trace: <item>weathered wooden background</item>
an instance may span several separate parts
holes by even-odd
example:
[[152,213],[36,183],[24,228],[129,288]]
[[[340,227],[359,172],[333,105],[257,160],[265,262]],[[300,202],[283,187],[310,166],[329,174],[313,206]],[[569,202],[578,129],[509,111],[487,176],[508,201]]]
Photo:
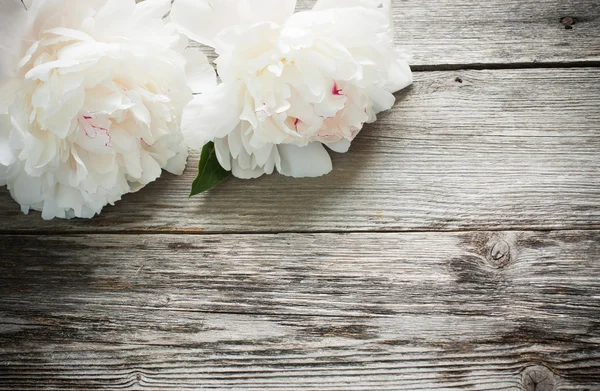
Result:
[[[190,169],[183,177],[166,176],[137,194],[132,194],[91,221],[42,221],[37,212],[25,217],[4,189],[0,193],[0,390],[362,390],[550,390],[600,391],[600,2],[596,0],[393,0],[398,44],[412,52],[416,83],[398,96],[397,106],[363,131],[348,154],[334,156],[334,173],[319,179],[295,180],[275,175],[252,181],[231,180],[203,197],[186,199],[198,156],[190,158]],[[303,0],[298,8],[311,6],[315,1]]]

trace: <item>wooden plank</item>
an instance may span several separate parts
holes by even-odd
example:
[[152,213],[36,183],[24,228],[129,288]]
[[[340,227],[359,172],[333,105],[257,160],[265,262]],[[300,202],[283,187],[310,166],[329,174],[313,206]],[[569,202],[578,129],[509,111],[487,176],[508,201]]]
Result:
[[189,168],[182,177],[165,176],[136,194],[128,195],[114,207],[107,207],[101,216],[90,221],[42,221],[38,213],[24,217],[5,189],[0,194],[0,232],[95,232],[110,231],[179,232],[328,232],[373,230],[377,231],[600,228],[600,110],[600,69],[580,69],[431,72],[417,74],[415,86],[400,95],[398,104],[377,123],[366,128],[358,137],[349,153],[341,155],[333,153],[334,172],[326,177],[314,179],[295,179],[273,176],[249,181],[231,179],[206,195],[191,199],[186,198],[196,172],[197,154],[190,159]]
[[[600,60],[600,3],[596,0],[549,0],[533,1],[511,0],[494,0],[490,1],[470,0],[448,1],[392,0],[397,31],[397,44],[413,54],[415,65],[429,66],[434,69],[443,69],[445,64],[464,66],[487,64],[530,64],[557,63],[574,61],[593,62]],[[564,17],[574,17],[578,22],[567,30],[561,22]]]
[[130,389],[167,390],[391,390],[600,390],[600,231],[565,231],[561,232],[511,232],[230,235],[121,235],[1,236],[0,291],[0,390]]
[[[595,0],[568,0],[564,1],[550,0],[527,1],[517,0],[458,0],[450,1],[392,0],[393,13],[396,29],[396,44],[412,55],[411,64],[418,70],[438,70],[486,66],[540,66],[544,64],[558,65],[567,63],[596,64],[600,61],[600,3]],[[299,0],[297,10],[311,9],[317,0]],[[569,29],[565,28],[565,17],[572,17],[576,21]],[[205,49],[208,55],[215,58],[211,50]]]

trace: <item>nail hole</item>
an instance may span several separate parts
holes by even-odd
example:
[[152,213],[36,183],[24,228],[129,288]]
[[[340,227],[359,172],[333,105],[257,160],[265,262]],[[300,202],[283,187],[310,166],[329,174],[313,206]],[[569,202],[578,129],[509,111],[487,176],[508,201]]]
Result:
[[566,16],[566,17],[561,18],[560,22],[563,26],[564,24],[565,29],[571,29],[574,27],[571,27],[577,23],[577,22],[576,18],[570,16]]
[[455,80],[455,82],[459,83],[463,83],[463,82],[462,78],[458,77],[456,77]]

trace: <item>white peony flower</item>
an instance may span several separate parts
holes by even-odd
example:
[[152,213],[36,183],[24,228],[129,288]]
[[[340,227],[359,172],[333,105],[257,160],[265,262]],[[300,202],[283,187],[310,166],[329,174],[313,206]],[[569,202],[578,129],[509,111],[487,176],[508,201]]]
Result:
[[219,56],[215,63],[222,83],[209,92],[196,97],[184,113],[182,130],[191,148],[197,148],[214,140],[217,157],[221,165],[239,178],[252,178],[271,173],[276,169],[282,174],[296,177],[319,176],[332,171],[331,160],[323,145],[337,152],[346,152],[350,144],[366,123],[375,122],[377,113],[391,108],[395,101],[393,93],[411,84],[412,76],[404,54],[393,47],[393,32],[389,0],[318,0],[311,11],[294,13],[296,0],[174,0],[171,16],[180,31],[198,42],[214,47]]
[[30,209],[41,210],[43,219],[81,217],[90,218],[99,213],[106,204],[113,204],[124,194],[137,190],[158,178],[163,168],[175,174],[182,174],[186,162],[187,148],[180,130],[182,110],[192,99],[192,93],[216,84],[216,75],[205,56],[197,51],[186,51],[187,40],[182,38],[172,24],[162,19],[170,10],[170,0],[148,0],[136,5],[135,0],[27,0],[2,0],[2,19],[20,22],[0,25],[0,97],[0,185],[7,184],[12,195],[26,214]]

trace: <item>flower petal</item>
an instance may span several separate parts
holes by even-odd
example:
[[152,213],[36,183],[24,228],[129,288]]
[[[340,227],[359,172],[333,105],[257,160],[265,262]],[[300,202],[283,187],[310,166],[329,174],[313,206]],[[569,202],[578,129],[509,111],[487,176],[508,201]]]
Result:
[[17,93],[20,84],[17,79],[12,79],[4,83],[4,85],[0,86],[0,115],[7,114],[9,106],[12,104],[13,100]]
[[281,26],[294,12],[296,5],[296,0],[241,0],[239,9],[245,23],[252,24],[264,21],[269,21],[277,23]]
[[377,8],[390,9],[390,0],[318,0],[313,8],[314,11],[321,10],[337,8],[360,7],[373,8]]
[[0,6],[0,85],[2,85],[12,74],[16,69],[13,69],[15,64],[16,57],[20,48],[21,36],[23,31],[27,24],[26,19],[27,14],[22,3],[16,0],[6,1],[3,0]]
[[205,54],[197,49],[189,48],[184,51],[184,55],[186,59],[186,71],[188,84],[194,93],[201,93],[217,86],[216,72],[213,67],[209,62]]
[[171,4],[171,0],[146,0],[142,2],[137,4],[134,15],[137,18],[161,18],[165,16],[169,11]]
[[256,23],[269,21],[282,25],[294,12],[296,0],[222,0],[218,1],[212,0],[176,0],[172,7],[171,18],[181,32],[190,38],[208,46],[217,47],[216,37],[221,31],[239,24],[251,25]]
[[10,132],[12,126],[10,116],[6,115],[0,114],[0,165],[5,166],[9,166],[15,157],[15,153],[10,146]]
[[125,0],[104,0],[104,4],[97,12],[94,17],[97,26],[101,31],[121,30],[126,29],[129,23],[131,23],[131,18],[136,10],[136,3],[133,1]]
[[375,114],[391,109],[395,103],[395,99],[394,95],[384,89],[373,87],[367,89],[371,100],[373,105],[373,110]]
[[231,162],[231,153],[229,145],[228,139],[230,139],[233,133],[230,133],[229,138],[223,137],[225,138],[218,138],[214,140],[215,152],[220,165],[227,171],[232,171]]
[[216,138],[222,138],[235,129],[239,122],[243,107],[243,103],[241,83],[223,83],[212,89],[200,95],[194,96],[193,100],[184,110],[181,128],[184,136],[189,146],[196,149],[203,147],[206,143]]
[[18,199],[21,205],[34,205],[43,201],[42,190],[42,180],[38,177],[32,177],[22,172],[16,179],[12,185],[11,192],[13,198]]
[[232,174],[236,177],[242,179],[254,179],[259,177],[265,174],[263,167],[249,168],[242,168],[239,164],[237,160],[232,160]]
[[413,80],[413,76],[410,67],[407,62],[401,58],[396,58],[391,64],[388,73],[388,79],[386,85],[383,87],[389,92],[394,93],[403,89],[407,87],[412,84]]
[[240,16],[236,8],[237,0],[223,0],[219,1],[203,0],[176,0],[173,5],[171,11],[171,18],[177,27],[179,31],[196,41],[209,46],[216,47],[215,39],[218,33],[227,27],[240,23]]
[[331,143],[326,144],[327,147],[333,151],[339,153],[346,153],[349,149],[351,145],[351,141],[346,139],[344,139],[339,141]]
[[278,171],[283,175],[299,178],[306,177],[318,177],[328,174],[332,169],[332,163],[329,155],[321,143],[317,142],[313,142],[304,147],[300,147],[290,144],[282,144],[277,146],[281,157],[281,163]]
[[178,175],[182,175],[186,167],[188,154],[187,146],[184,142],[180,147],[180,151],[176,155],[170,159],[168,161],[164,168],[167,171],[173,174]]
[[325,36],[331,40],[335,41],[342,45],[347,49],[357,48],[361,46],[372,45],[375,40],[383,33],[388,36],[388,40],[392,39],[393,32],[391,28],[390,19],[390,15],[375,9],[370,9],[362,7],[340,8],[327,9],[309,12],[300,12],[293,15],[286,23],[285,29],[303,29],[310,28],[311,32],[319,36]]

